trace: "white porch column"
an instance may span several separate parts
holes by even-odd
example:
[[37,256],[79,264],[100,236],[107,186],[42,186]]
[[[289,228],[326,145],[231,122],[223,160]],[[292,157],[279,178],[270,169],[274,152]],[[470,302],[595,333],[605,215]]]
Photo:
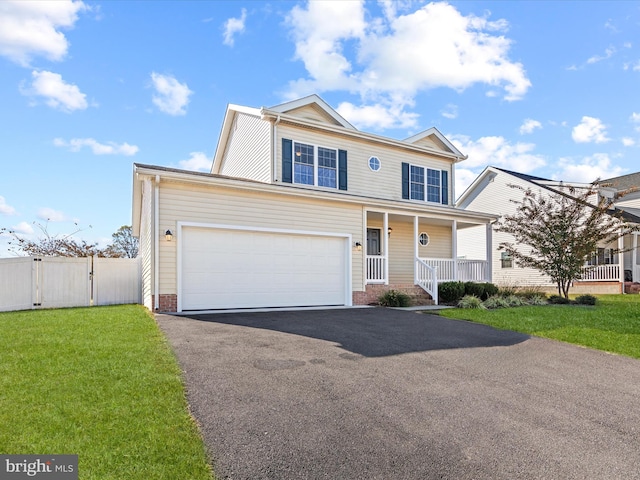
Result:
[[484,279],[488,282],[492,282],[492,263],[493,249],[493,245],[492,224],[488,223],[486,226],[486,259],[487,263],[486,276],[488,278]]
[[388,212],[385,211],[383,218],[383,231],[381,235],[382,247],[384,255],[384,273],[385,285],[389,285],[389,240],[388,229],[389,225],[388,218]]
[[418,216],[414,216],[414,232],[413,236],[414,252],[414,257],[413,261],[414,269],[414,284],[418,284],[418,278],[416,264],[416,260],[419,254],[418,245],[419,224],[419,220]]
[[625,294],[624,289],[624,252],[623,254],[624,246],[624,238],[622,228],[620,231],[620,235],[618,239],[618,246],[619,254],[618,252],[619,274],[619,279],[622,288],[621,293]]
[[632,272],[632,282],[636,282],[640,281],[640,278],[637,277],[637,259],[638,261],[637,254],[639,233],[635,232],[633,233],[632,254],[632,264],[631,268]]
[[457,243],[457,221],[453,219],[452,224],[452,250],[453,268],[453,273],[454,281],[458,280],[458,276]]

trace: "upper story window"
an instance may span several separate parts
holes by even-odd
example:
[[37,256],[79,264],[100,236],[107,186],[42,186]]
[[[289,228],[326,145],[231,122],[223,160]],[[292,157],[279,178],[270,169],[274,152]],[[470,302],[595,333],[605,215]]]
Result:
[[373,156],[369,158],[368,164],[370,169],[375,172],[379,171],[381,167],[381,163],[378,157],[374,156]]
[[286,183],[302,184],[343,190],[347,189],[347,151],[298,142],[287,139],[282,139],[282,181]]
[[448,173],[446,170],[432,169],[420,166],[402,163],[402,190],[403,198],[408,199],[419,200],[447,205],[448,203]]

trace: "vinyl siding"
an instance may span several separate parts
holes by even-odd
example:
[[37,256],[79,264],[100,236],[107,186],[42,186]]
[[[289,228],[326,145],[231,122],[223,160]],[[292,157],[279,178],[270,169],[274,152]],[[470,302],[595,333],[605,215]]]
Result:
[[[309,231],[346,234],[351,234],[353,242],[362,242],[363,222],[362,206],[313,199],[293,198],[270,193],[251,192],[241,191],[224,187],[206,187],[176,183],[162,182],[160,190],[160,202],[162,206],[160,218],[161,231],[168,228],[177,230],[177,222],[193,222]],[[160,241],[160,294],[177,294],[177,241],[170,242]],[[365,288],[362,273],[363,252],[359,252],[354,249],[352,253],[352,291],[361,291]]]
[[[302,128],[282,122],[277,126],[276,155],[276,179],[279,183],[282,178],[282,137],[295,141],[330,148],[346,150],[348,157],[348,193],[391,200],[407,201],[402,199],[402,188],[401,163],[405,162],[434,169],[444,170],[448,171],[448,204],[452,206],[452,197],[454,176],[451,162],[425,153],[421,153],[385,145],[364,139],[359,139],[326,132],[320,132],[307,128]],[[372,155],[380,158],[381,166],[379,171],[375,172],[371,171],[367,162]],[[337,190],[317,187],[323,190],[339,191]],[[423,204],[428,202],[411,201]]]
[[142,302],[148,309],[153,311],[152,297],[153,291],[153,273],[152,256],[153,248],[152,241],[154,228],[153,228],[152,187],[151,180],[145,179],[142,183],[142,194],[139,245],[139,254],[141,261]]
[[329,115],[325,111],[318,107],[311,105],[306,105],[306,106],[291,110],[286,113],[289,115],[294,115],[301,118],[327,124],[334,125],[339,125],[339,123]]
[[[396,221],[390,220],[388,226],[392,228],[392,234],[388,237],[389,253],[389,283],[414,284],[414,248],[417,238],[414,234],[414,226],[413,221]],[[422,258],[451,258],[452,246],[452,235],[451,228],[430,224],[422,219],[419,223],[418,234],[425,232],[430,236],[429,246],[418,246],[418,255]],[[378,220],[368,221],[367,228],[379,228],[383,234],[383,223]]]
[[242,113],[237,113],[234,124],[229,135],[229,142],[223,157],[220,173],[228,176],[244,178],[265,182],[271,182],[271,160],[270,123],[253,116]]
[[[516,177],[500,172],[491,181],[487,181],[481,184],[477,195],[472,195],[461,207],[469,210],[504,215],[516,213],[517,205],[510,199],[520,199],[523,192],[508,185],[516,185],[524,188],[533,187],[532,184]],[[502,268],[501,257],[502,252],[498,250],[498,245],[502,242],[512,242],[513,238],[510,234],[494,231],[492,237],[492,245],[493,257],[492,262],[493,282],[500,285],[515,286],[545,286],[554,285],[549,277],[532,268],[524,268],[518,267],[516,262],[514,268]],[[485,258],[485,254],[479,257],[478,245],[486,245],[486,234],[484,228],[469,228],[464,233],[458,232],[458,256],[470,259]],[[526,247],[522,246],[523,251],[527,251]]]

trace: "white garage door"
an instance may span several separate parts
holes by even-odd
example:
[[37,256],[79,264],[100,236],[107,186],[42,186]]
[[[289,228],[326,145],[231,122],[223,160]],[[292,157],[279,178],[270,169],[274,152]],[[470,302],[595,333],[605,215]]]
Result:
[[181,310],[195,310],[239,308],[346,305],[347,272],[346,245],[347,240],[343,237],[333,237],[191,227],[182,227]]

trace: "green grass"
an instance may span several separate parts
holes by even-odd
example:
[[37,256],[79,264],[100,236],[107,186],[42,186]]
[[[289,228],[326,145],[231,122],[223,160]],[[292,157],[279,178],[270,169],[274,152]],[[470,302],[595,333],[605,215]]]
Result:
[[501,329],[506,329],[583,346],[640,359],[640,295],[599,295],[597,306],[560,305],[534,306],[488,310],[474,310],[452,309],[442,310],[441,315],[450,318],[462,319],[485,324]]
[[212,475],[204,445],[196,425],[188,411],[180,369],[164,337],[150,314],[140,305],[117,306],[0,313],[0,452],[7,454],[79,454],[79,479],[141,479],[211,479]]

